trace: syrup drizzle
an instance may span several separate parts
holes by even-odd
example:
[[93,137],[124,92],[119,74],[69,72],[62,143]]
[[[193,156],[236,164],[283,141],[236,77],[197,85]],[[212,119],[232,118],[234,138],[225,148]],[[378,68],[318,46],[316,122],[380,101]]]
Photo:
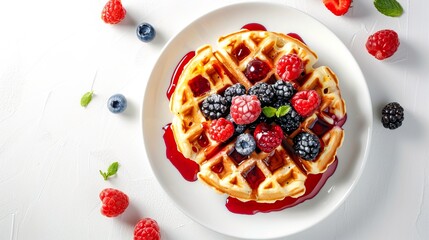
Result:
[[185,66],[195,55],[195,51],[190,51],[181,59],[176,67],[170,80],[170,84],[167,90],[166,95],[168,99],[169,101],[173,93],[176,87],[176,85],[181,74]]
[[191,182],[197,180],[197,174],[199,171],[199,165],[195,162],[185,157],[184,157],[182,153],[178,151],[177,145],[174,139],[173,132],[171,128],[171,124],[167,124],[163,129],[165,134],[163,136],[166,147],[166,155],[168,160],[173,164],[183,177],[186,180]]
[[240,29],[246,29],[252,31],[267,31],[266,27],[261,24],[257,23],[249,23],[245,25]]

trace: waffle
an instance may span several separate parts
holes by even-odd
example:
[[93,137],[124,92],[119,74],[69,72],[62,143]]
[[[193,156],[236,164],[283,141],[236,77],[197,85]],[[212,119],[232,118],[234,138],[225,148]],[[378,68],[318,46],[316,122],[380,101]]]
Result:
[[[216,51],[209,45],[205,45],[196,50],[194,58],[186,65],[177,83],[176,88],[170,100],[170,109],[173,114],[172,129],[179,151],[186,157],[193,160],[199,164],[200,168],[198,179],[220,192],[243,201],[272,202],[289,197],[299,197],[305,193],[305,182],[309,174],[316,174],[323,173],[336,158],[337,149],[341,146],[344,136],[343,129],[335,124],[338,120],[345,118],[346,112],[345,103],[341,96],[337,78],[333,71],[325,66],[313,68],[319,57],[303,43],[284,34],[265,31],[254,31],[242,30],[219,38]],[[244,74],[248,62],[256,58],[265,62],[270,66],[271,70],[266,77],[258,82],[271,82],[276,79],[280,79],[275,70],[276,64],[280,57],[290,53],[296,53],[304,63],[304,76],[297,85],[297,90],[316,90],[321,97],[321,103],[316,111],[302,122],[298,129],[285,137],[282,144],[269,153],[256,151],[244,157],[237,153],[234,148],[236,137],[232,137],[226,142],[221,143],[210,139],[204,128],[211,120],[204,117],[200,109],[201,102],[210,94],[217,93],[222,94],[226,88],[236,83],[240,83],[248,89],[256,83],[248,80]],[[331,127],[325,127],[323,133],[319,133],[322,146],[318,155],[314,161],[306,161],[299,158],[292,150],[292,138],[301,131],[312,132],[315,125],[321,124]]]

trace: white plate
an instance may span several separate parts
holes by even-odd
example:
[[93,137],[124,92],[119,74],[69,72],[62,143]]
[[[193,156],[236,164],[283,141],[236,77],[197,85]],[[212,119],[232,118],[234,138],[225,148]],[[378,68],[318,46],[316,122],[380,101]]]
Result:
[[[155,65],[147,85],[142,112],[143,136],[148,158],[155,175],[166,192],[182,211],[195,221],[213,230],[227,235],[249,239],[269,239],[294,234],[316,224],[335,210],[347,197],[361,174],[367,158],[372,126],[372,106],[367,86],[361,70],[352,55],[339,39],[321,23],[304,13],[285,5],[253,2],[236,4],[220,8],[201,17],[190,24],[167,43]],[[252,215],[233,214],[226,209],[225,204],[226,196],[218,194],[200,182],[186,182],[166,157],[162,127],[171,122],[172,116],[169,110],[166,92],[173,72],[180,59],[187,53],[206,43],[215,45],[218,37],[238,30],[244,25],[252,22],[262,23],[268,30],[287,33],[292,32],[298,33],[304,40],[319,56],[318,65],[329,65],[339,77],[341,91],[347,105],[348,119],[345,126],[345,140],[338,153],[339,161],[338,168],[316,197],[299,205],[282,211]]]

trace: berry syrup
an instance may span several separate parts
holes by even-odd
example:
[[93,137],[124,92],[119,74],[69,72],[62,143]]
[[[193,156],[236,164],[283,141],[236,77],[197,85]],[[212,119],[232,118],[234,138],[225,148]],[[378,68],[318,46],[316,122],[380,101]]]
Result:
[[267,31],[266,27],[261,24],[257,23],[249,23],[245,25],[240,29],[246,29],[250,31]]
[[176,85],[181,74],[185,66],[195,55],[195,51],[190,51],[180,60],[174,71],[170,81],[170,84],[167,90],[166,95],[168,99],[169,101],[173,93],[176,87]]

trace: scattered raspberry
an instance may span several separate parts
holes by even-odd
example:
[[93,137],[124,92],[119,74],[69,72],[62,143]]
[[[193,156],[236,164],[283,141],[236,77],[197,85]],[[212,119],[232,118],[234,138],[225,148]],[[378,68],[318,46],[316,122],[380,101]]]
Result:
[[399,40],[398,35],[395,31],[387,29],[381,30],[368,37],[366,44],[367,51],[372,55],[379,60],[382,60],[391,57],[397,50],[400,44]]
[[124,19],[126,14],[126,10],[124,9],[120,0],[109,0],[103,8],[101,17],[103,21],[109,24],[116,24],[120,22]]
[[302,61],[297,54],[288,54],[281,57],[277,64],[277,73],[280,77],[282,79],[286,81],[292,81],[300,77],[304,70],[304,66]]
[[223,142],[229,139],[234,133],[234,127],[233,123],[224,118],[220,118],[212,121],[209,128],[208,132],[211,138],[216,141],[221,142]]
[[310,115],[317,109],[321,102],[321,98],[315,90],[308,90],[304,91],[301,91],[297,93],[292,97],[291,102],[291,103],[293,107],[301,116],[306,117]]
[[231,116],[233,120],[236,124],[248,124],[253,122],[258,118],[262,111],[260,102],[257,96],[253,95],[242,95],[240,96],[236,96],[232,98],[232,101],[230,111]]
[[160,238],[160,230],[158,225],[156,221],[150,218],[143,218],[135,225],[134,232],[134,240],[159,240]]
[[123,213],[128,206],[129,204],[129,200],[127,195],[120,191],[116,189],[111,188],[107,188],[107,189],[102,190],[99,196],[102,202],[102,206],[101,211],[102,214],[108,217],[115,217]]
[[352,0],[323,0],[323,2],[327,9],[331,11],[334,15],[339,16],[343,15],[347,13],[351,5]]
[[275,148],[281,144],[283,136],[283,132],[280,126],[274,124],[270,125],[266,123],[261,123],[256,126],[256,127],[254,131],[254,137],[256,141],[256,143],[259,149],[263,151],[268,153],[275,149]]

